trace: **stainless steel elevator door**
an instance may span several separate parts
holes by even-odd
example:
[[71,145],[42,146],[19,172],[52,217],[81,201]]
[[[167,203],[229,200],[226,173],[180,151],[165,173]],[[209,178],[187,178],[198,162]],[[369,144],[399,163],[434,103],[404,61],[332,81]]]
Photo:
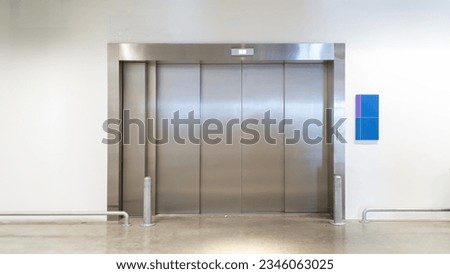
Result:
[[[301,133],[302,141],[285,145],[285,163],[284,167],[285,175],[285,187],[286,191],[285,202],[285,212],[328,212],[327,157],[326,159],[325,139],[319,142],[319,138],[324,136],[324,127],[317,123],[324,122],[324,113],[326,93],[325,80],[326,82],[325,65],[321,64],[285,64],[285,118],[293,120],[294,125],[287,125],[285,129],[286,139],[294,137],[293,129],[300,129]],[[303,126],[306,121],[308,126],[307,132]]]
[[[125,63],[123,75],[124,96],[123,107],[131,110],[131,118],[145,119],[149,112],[146,95],[151,85],[149,81],[155,81],[156,87],[156,113],[158,138],[163,137],[168,129],[168,142],[146,150],[145,146],[137,144],[138,133],[135,127],[123,130],[135,141],[128,145],[123,145],[123,209],[135,216],[142,215],[142,189],[143,177],[149,175],[145,168],[155,160],[156,214],[185,213],[208,213],[297,212],[328,212],[327,158],[325,140],[317,143],[311,143],[312,138],[323,137],[324,129],[319,123],[323,121],[326,92],[326,70],[323,64],[156,64],[156,79],[150,78],[145,63]],[[176,141],[172,120],[177,113],[180,119],[187,119],[190,111],[203,126],[195,125],[193,134],[195,138],[203,137],[196,143],[190,143],[188,133],[188,125],[180,125],[180,137],[186,141],[184,145]],[[216,129],[219,122],[223,125],[223,134],[205,135],[204,128]],[[294,136],[294,129],[300,130],[300,137],[306,137],[309,141],[301,138],[293,144],[285,143]],[[263,123],[266,114],[270,116],[270,133],[265,131]],[[279,127],[282,119],[292,119],[295,124]],[[248,132],[256,133],[259,139],[248,144],[240,143],[255,137]],[[313,122],[308,128],[307,137],[302,126],[305,121]],[[216,137],[222,138],[219,143],[213,143]],[[257,124],[243,126],[250,121]]]
[[[268,136],[261,123],[265,113],[269,111],[271,118],[280,121],[283,117],[283,64],[243,64],[242,89],[242,120],[255,119],[259,120],[259,124],[251,127],[258,132],[260,137],[258,141],[254,144],[242,145],[242,212],[284,212],[284,177],[283,164],[284,160],[283,141],[283,136],[277,134],[278,130],[276,125],[271,125],[272,136]],[[271,144],[265,140],[265,136],[275,139],[275,143]],[[244,138],[253,138],[243,133]]]
[[[241,115],[241,65],[224,65],[202,65],[201,72],[201,120],[202,124],[207,124],[209,129],[217,129],[219,121],[224,126],[223,131],[233,129],[229,134],[229,141],[226,140],[226,136],[218,135],[205,136],[207,132],[203,130],[203,136],[201,146],[201,162],[200,166],[201,174],[200,181],[201,213],[241,213],[241,147],[239,143],[241,135],[240,131],[239,122]],[[221,138],[221,142],[219,142],[215,141],[215,138]],[[237,119],[234,123],[228,123],[233,119]],[[227,129],[226,124],[230,124],[230,128]]]
[[[167,144],[158,145],[156,151],[156,209],[157,213],[199,213],[200,205],[200,178],[199,174],[200,166],[200,145],[188,142],[188,128],[185,126],[180,126],[180,137],[186,140],[184,145],[174,138],[176,133],[173,126],[169,126],[168,135],[169,139]],[[180,118],[187,118],[188,113],[192,111],[198,116],[200,108],[200,64],[163,64],[158,66],[156,79],[157,85],[157,128],[158,132],[163,132],[163,119],[173,119],[174,113],[179,112]],[[195,126],[195,134],[198,139],[199,136],[199,126]]]
[[131,119],[127,122],[130,126],[123,126],[123,144],[122,149],[123,157],[122,174],[123,188],[122,205],[123,209],[133,216],[141,216],[143,211],[142,196],[143,181],[145,176],[145,148],[143,140],[139,140],[140,135],[142,135],[144,129],[139,123],[145,120],[146,81],[145,68],[145,63],[125,63],[123,70],[123,80],[124,96],[123,101],[124,119],[126,115]]

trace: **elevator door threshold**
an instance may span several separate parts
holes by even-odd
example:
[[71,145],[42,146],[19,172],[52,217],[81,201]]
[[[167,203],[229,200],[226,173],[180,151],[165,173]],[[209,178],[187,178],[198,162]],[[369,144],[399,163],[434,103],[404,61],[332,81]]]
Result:
[[[258,217],[290,217],[313,218],[321,218],[330,219],[332,216],[328,213],[253,213],[231,214],[212,214],[206,213],[208,214],[160,214],[154,215],[159,218],[172,217],[199,217],[204,218],[202,217],[209,218],[232,218],[241,217],[245,218]],[[136,216],[132,218],[137,218]]]

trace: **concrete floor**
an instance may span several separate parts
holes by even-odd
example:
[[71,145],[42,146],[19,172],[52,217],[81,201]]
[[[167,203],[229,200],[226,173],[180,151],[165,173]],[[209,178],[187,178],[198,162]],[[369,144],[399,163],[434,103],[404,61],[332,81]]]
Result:
[[124,227],[112,221],[107,223],[95,222],[82,223],[68,222],[46,223],[0,222],[0,253],[450,253],[450,222],[413,222],[372,222],[368,224],[362,224],[357,221],[347,221],[346,226],[336,227],[329,224],[329,218],[318,216],[268,215],[242,216],[196,216],[159,216],[155,218],[157,225],[150,228],[144,228],[140,226],[141,219],[132,219],[133,226]]

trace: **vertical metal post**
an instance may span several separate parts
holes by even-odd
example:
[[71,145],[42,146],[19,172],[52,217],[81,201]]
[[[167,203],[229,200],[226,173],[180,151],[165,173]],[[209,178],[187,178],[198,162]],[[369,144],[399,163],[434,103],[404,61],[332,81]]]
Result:
[[144,185],[143,214],[143,222],[142,226],[148,227],[156,225],[152,222],[152,200],[151,202],[152,193],[151,188],[152,190],[152,182],[150,177],[145,177],[144,180]]
[[345,223],[343,219],[343,197],[342,180],[341,176],[335,175],[334,178],[334,206],[333,219],[332,224],[338,226],[345,225]]

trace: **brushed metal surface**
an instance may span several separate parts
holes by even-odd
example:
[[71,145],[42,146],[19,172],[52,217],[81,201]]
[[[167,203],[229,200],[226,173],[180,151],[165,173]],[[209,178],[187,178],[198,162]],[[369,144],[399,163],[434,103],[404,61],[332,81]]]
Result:
[[153,216],[152,209],[152,181],[150,177],[145,177],[144,180],[143,202],[143,221],[142,226],[146,227],[150,227],[155,225],[152,221],[152,214]]
[[[239,143],[241,134],[239,125],[233,125],[232,144],[226,144],[226,135],[212,135],[208,137],[212,139],[216,137],[222,138],[221,142],[217,144],[209,144],[203,139],[201,145],[201,213],[241,213],[241,147]],[[240,118],[241,114],[241,65],[227,64],[219,65],[202,65],[201,86],[201,110],[202,124],[208,119],[214,118],[226,125],[229,120],[235,118]],[[213,124],[210,128],[216,128]]]
[[[108,49],[108,119],[114,119],[120,122],[122,110],[122,94],[123,96],[122,85],[123,80],[122,73],[122,68],[123,70],[122,62],[119,61],[119,54],[120,48],[118,44],[109,44]],[[121,163],[122,159],[122,144],[120,143],[108,144],[107,157],[107,209],[111,211],[116,211],[122,208],[122,193],[121,189],[122,169]],[[120,125],[112,126],[110,123],[109,126],[120,132]]]
[[[334,59],[334,44],[330,43],[304,43],[282,44],[254,44],[250,43],[238,44],[146,44],[120,43],[120,59],[124,61],[142,61],[155,60],[165,62],[174,62],[178,63],[189,62],[194,63],[198,62],[223,63],[260,62],[309,61],[322,61]],[[231,56],[231,49],[239,49],[254,48],[254,55],[250,56]]]
[[[175,142],[173,127],[169,126],[169,140],[168,144],[160,145],[156,146],[156,199],[157,213],[199,213],[200,207],[200,198],[199,194],[200,144],[191,144],[187,139],[185,144],[179,144]],[[157,128],[160,133],[162,126],[161,119],[167,118],[171,119],[176,111],[180,111],[180,118],[187,118],[189,112],[194,111],[198,116],[200,108],[200,64],[163,64],[157,66]],[[181,137],[187,138],[187,126],[181,126],[180,131]],[[196,127],[196,136],[199,137],[199,127]]]
[[[333,64],[328,64],[327,69],[327,89],[326,104],[327,108],[325,112],[325,126],[326,134],[329,134],[332,132],[333,116],[333,111],[332,113],[334,103],[333,94]],[[327,174],[328,182],[328,189],[329,213],[334,215],[334,196],[335,198],[334,191],[334,144],[329,142],[326,146],[327,156],[327,164],[328,176]],[[331,139],[331,141],[333,136],[329,137],[327,136],[327,141]],[[341,180],[341,188],[343,188],[343,184]]]
[[[332,73],[328,76],[332,79],[332,86],[329,86],[328,93],[332,94],[333,114],[334,121],[345,118],[345,44],[335,44],[334,47],[335,56],[334,60],[331,64]],[[341,176],[342,184],[343,217],[345,219],[345,204],[346,199],[345,194],[346,193],[345,188],[346,177],[345,172],[345,143],[334,140],[333,147],[333,155],[332,159],[333,165],[333,170],[329,172],[330,176],[336,175]],[[345,126],[343,126],[338,130],[345,138]],[[330,183],[332,183],[332,179],[330,179]]]
[[[122,69],[124,61],[163,62],[183,63],[188,62],[217,63],[248,63],[285,62],[326,63],[328,68],[327,99],[327,107],[332,108],[334,112],[332,117],[334,121],[344,117],[345,113],[345,44],[333,43],[305,43],[283,44],[146,44],[137,44],[120,43],[116,44],[108,44],[108,119],[120,119],[122,111],[122,98],[123,80]],[[123,210],[122,175],[122,144],[113,143],[108,145],[108,210]],[[343,198],[345,208],[345,143],[336,142],[327,146],[328,150],[329,201],[330,207],[329,211],[332,212],[332,179],[334,174],[342,176]],[[251,57],[243,57],[229,56],[231,48],[246,48],[251,47],[255,49],[255,55]],[[345,136],[344,127],[339,130]],[[117,127],[110,124],[111,129]]]
[[[156,137],[156,111],[157,107],[156,86],[156,62],[147,62],[147,77],[146,112],[146,116],[149,121],[154,121],[151,123],[147,123],[147,133],[149,137],[151,133],[151,135]],[[147,138],[146,149],[146,176],[150,177],[152,181],[151,188],[152,186],[151,193],[152,197],[151,198],[152,205],[151,206],[152,210],[152,214],[156,214],[156,175],[156,145],[154,142],[150,142]]]
[[[242,212],[284,212],[284,172],[283,168],[284,162],[284,139],[282,135],[275,134],[271,137],[276,139],[277,144],[269,144],[263,139],[264,131],[263,127],[260,122],[259,125],[252,126],[259,134],[261,138],[256,144],[248,145],[242,145]],[[271,111],[271,117],[280,121],[283,117],[283,64],[243,64],[242,89],[242,119],[256,118],[260,120],[264,117],[264,113],[269,110]],[[272,132],[278,132],[277,126],[273,126]],[[243,138],[252,138],[247,134],[243,134]]]
[[[145,144],[139,144],[139,128],[135,124],[123,127],[124,136],[130,134],[129,144],[123,144],[123,183],[122,187],[123,191],[123,210],[127,211],[132,216],[142,216],[143,210],[143,196],[142,196],[145,173]],[[145,63],[125,63],[123,71],[123,85],[124,89],[123,104],[123,109],[129,111],[131,119],[145,120],[145,109],[146,89],[145,85],[146,79]]]
[[335,176],[334,179],[334,206],[333,219],[332,224],[338,226],[345,225],[345,223],[343,220],[343,211],[342,196],[343,198],[342,191],[342,178],[339,176]]
[[[285,168],[286,212],[327,212],[328,208],[328,193],[326,151],[324,143],[324,138],[320,143],[314,144],[308,144],[304,137],[302,140],[294,144],[286,144],[285,149]],[[326,91],[326,67],[322,64],[285,64],[285,119],[293,119],[294,125],[287,125],[285,133],[287,138],[292,138],[294,135],[293,130],[298,129],[303,130],[302,125],[309,119],[314,119],[323,122]],[[324,127],[313,124],[308,126],[307,137],[311,140],[324,137]],[[307,132],[302,131],[302,136]]]

